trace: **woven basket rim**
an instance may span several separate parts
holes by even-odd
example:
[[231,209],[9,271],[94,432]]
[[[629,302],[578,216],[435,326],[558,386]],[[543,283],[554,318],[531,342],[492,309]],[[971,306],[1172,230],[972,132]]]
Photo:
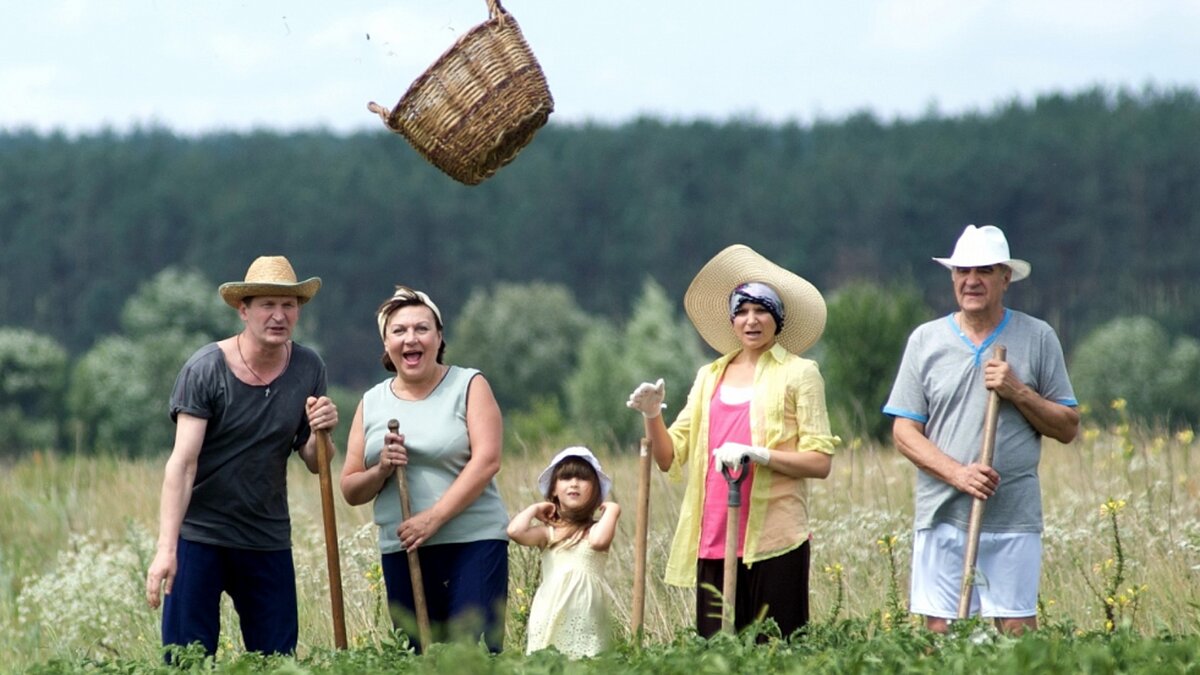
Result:
[[514,17],[495,0],[488,0],[489,17],[462,34],[410,84],[391,111],[372,101],[367,108],[380,116],[388,129],[403,136],[425,159],[449,176],[469,185],[478,184],[512,161],[547,121],[555,106],[544,73]]
[[528,46],[525,41],[518,24],[513,16],[501,8],[498,14],[474,26],[461,36],[422,72],[410,85],[401,97],[389,116],[389,125],[391,125],[406,101],[414,94],[422,89],[428,81],[442,69],[444,64],[460,50],[461,46],[469,41],[482,31],[491,30],[497,27],[506,28],[509,21],[513,23],[511,32],[528,50]]

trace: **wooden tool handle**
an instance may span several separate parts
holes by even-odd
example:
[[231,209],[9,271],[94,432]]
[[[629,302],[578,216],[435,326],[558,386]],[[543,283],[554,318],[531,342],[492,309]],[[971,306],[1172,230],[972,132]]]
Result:
[[641,642],[644,619],[648,530],[651,458],[649,452],[649,442],[645,437],[640,440],[638,475],[639,482],[635,534],[634,585],[633,587],[631,632],[638,644]]
[[341,576],[339,546],[332,490],[331,462],[332,456],[332,444],[328,430],[316,430],[319,472],[319,478],[330,590],[335,645],[337,649],[347,649],[347,644]]
[[[412,588],[419,638],[423,654],[432,642],[432,636],[423,582],[423,577],[420,566],[418,552],[407,548],[406,552]],[[396,467],[397,482],[402,515],[402,520],[408,520],[410,516],[410,501],[405,466],[401,465]],[[389,419],[388,428],[391,433],[399,434],[399,422],[395,419]]]
[[[957,615],[959,619],[966,619],[969,614],[981,530],[986,500],[974,497],[969,518],[966,547],[964,558],[963,571]],[[989,393],[984,424],[982,445],[978,462],[985,466],[991,467],[994,454],[1000,402],[999,394],[994,390]],[[1002,361],[1006,361],[1006,348],[998,345],[994,351],[994,358]]]

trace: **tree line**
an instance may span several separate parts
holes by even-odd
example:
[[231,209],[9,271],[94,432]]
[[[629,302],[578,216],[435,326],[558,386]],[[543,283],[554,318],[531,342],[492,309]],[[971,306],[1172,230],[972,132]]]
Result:
[[[1200,98],[1194,90],[1087,91],[1003,104],[988,112],[882,122],[870,113],[808,125],[763,123],[750,120],[671,122],[647,118],[618,125],[548,125],[511,165],[477,188],[453,183],[387,131],[340,136],[328,132],[223,134],[185,137],[160,128],[77,136],[0,131],[0,325],[50,337],[74,363],[110,336],[129,333],[121,321],[124,304],[167,268],[203,277],[190,292],[216,298],[216,283],[239,279],[257,254],[285,254],[301,276],[319,275],[326,285],[305,311],[300,339],[321,349],[335,384],[356,391],[380,378],[373,310],[399,282],[429,291],[446,314],[451,353],[469,321],[471,296],[486,297],[506,284],[544,283],[564,290],[582,313],[620,327],[628,324],[648,279],[660,287],[674,309],[699,265],[729,243],[746,243],[816,283],[829,297],[858,284],[912,288],[931,313],[949,311],[953,301],[946,275],[929,257],[948,254],[965,223],[994,223],[1006,229],[1016,255],[1034,263],[1034,276],[1010,290],[1010,304],[1045,318],[1058,330],[1069,353],[1116,317],[1137,315],[1153,323],[1154,330],[1122,329],[1165,345],[1186,362],[1189,336],[1200,334],[1200,299],[1192,291],[1199,275],[1189,259],[1200,246],[1200,137]],[[617,335],[605,357],[601,338],[591,358],[618,360],[626,346]],[[567,321],[530,308],[517,321]],[[563,405],[565,382],[554,396]]]

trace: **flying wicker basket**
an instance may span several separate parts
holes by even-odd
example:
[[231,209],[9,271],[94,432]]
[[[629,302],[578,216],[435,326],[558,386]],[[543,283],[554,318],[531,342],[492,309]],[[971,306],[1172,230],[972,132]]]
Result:
[[371,101],[368,110],[378,114],[389,129],[404,136],[426,159],[453,178],[467,185],[477,185],[513,160],[553,112],[553,101],[542,70],[524,38],[514,17],[501,6],[499,0],[487,0],[490,18],[461,37],[416,80],[391,111]]

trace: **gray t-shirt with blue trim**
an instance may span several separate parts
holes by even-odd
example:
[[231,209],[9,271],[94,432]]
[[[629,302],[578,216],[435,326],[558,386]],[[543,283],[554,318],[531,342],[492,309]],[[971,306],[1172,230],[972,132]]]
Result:
[[[895,383],[883,412],[894,417],[903,417],[924,423],[926,436],[941,450],[963,464],[978,460],[989,392],[983,384],[983,365],[998,344],[1006,347],[1009,364],[1021,380],[1044,398],[1073,408],[1077,404],[1058,337],[1047,323],[1023,313],[1007,309],[999,327],[977,348],[959,329],[952,315],[922,324],[910,335]],[[997,491],[987,500],[982,529],[989,532],[1041,532],[1043,524],[1038,468],[1042,437],[1010,401],[1001,401],[993,465],[1001,478]],[[920,529],[947,522],[967,529],[972,498],[918,468],[914,527]]]

